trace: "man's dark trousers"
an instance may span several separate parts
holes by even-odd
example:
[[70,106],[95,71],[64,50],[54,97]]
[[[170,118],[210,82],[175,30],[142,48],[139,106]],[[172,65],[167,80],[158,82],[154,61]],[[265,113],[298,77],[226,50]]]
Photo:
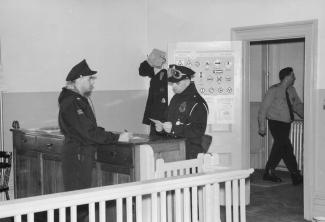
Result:
[[268,161],[266,165],[266,170],[272,169],[270,170],[272,170],[276,168],[282,158],[283,158],[284,162],[291,173],[293,173],[297,172],[297,162],[293,152],[293,148],[291,142],[289,138],[291,123],[281,122],[282,121],[269,120],[268,122],[270,130],[274,140],[271,152]]

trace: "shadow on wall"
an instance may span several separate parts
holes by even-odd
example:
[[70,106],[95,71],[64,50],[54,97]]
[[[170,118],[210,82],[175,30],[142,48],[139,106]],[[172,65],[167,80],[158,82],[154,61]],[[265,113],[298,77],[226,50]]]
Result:
[[[13,120],[18,120],[21,128],[36,128],[57,126],[58,106],[57,101],[59,92],[13,92],[9,93],[4,93],[3,98],[4,140],[5,150],[12,151],[12,136],[10,131]],[[132,132],[141,133],[146,133],[147,129],[145,125],[142,124],[142,120],[147,94],[147,90],[125,90],[115,91],[95,91],[92,96],[92,99],[98,124],[108,130],[117,131],[123,131],[125,128]]]

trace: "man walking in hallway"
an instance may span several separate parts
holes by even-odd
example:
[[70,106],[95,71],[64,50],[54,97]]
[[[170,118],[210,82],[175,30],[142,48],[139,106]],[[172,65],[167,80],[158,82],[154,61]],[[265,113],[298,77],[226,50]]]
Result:
[[293,185],[297,185],[303,182],[303,178],[297,168],[297,162],[293,152],[293,148],[289,136],[292,121],[294,120],[294,116],[293,112],[297,113],[303,119],[303,104],[298,96],[296,91],[293,85],[295,81],[295,77],[293,69],[291,67],[287,67],[279,71],[280,83],[271,86],[267,92],[261,104],[258,115],[259,133],[262,137],[266,134],[265,119],[268,119],[269,128],[274,140],[271,152],[265,168],[265,172],[263,176],[263,180],[268,180],[274,182],[282,182],[281,178],[275,175],[274,170],[282,158],[289,171],[290,171]]

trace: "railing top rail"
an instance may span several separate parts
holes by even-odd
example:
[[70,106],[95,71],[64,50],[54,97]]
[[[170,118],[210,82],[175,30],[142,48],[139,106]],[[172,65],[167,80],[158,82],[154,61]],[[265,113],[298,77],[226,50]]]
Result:
[[56,209],[76,205],[86,204],[94,202],[113,200],[120,198],[149,194],[163,191],[179,189],[186,187],[199,186],[206,184],[208,184],[246,178],[255,170],[249,169],[247,170],[220,170],[212,172],[165,178],[155,179],[137,182],[128,183],[106,186],[66,192],[19,199],[7,201],[0,203],[0,218],[9,217],[15,215],[25,214],[29,212],[36,212],[45,211],[49,209]]

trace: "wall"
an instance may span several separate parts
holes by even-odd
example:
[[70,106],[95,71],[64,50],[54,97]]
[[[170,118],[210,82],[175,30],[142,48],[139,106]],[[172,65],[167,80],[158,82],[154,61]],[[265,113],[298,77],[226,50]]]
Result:
[[[4,120],[4,131],[6,140],[5,141],[5,146],[6,150],[11,150],[12,146],[11,134],[10,130],[13,120],[18,120],[21,128],[33,128],[58,126],[57,120],[58,116],[58,107],[57,100],[59,92],[19,92],[13,93],[6,93],[2,96],[5,104],[3,112]],[[126,129],[132,132],[146,133],[146,128],[142,123],[142,114],[147,93],[141,90],[130,90],[128,91],[118,90],[110,91],[97,91],[93,93],[92,100],[98,124],[108,130],[115,131],[122,131]],[[28,106],[26,106],[26,101],[28,101]]]
[[[147,83],[142,78],[138,78],[136,72],[139,62],[144,58],[149,48],[156,47],[166,50],[168,42],[193,41],[210,41],[231,40],[230,29],[236,27],[290,22],[314,19],[318,19],[317,53],[317,73],[315,81],[315,90],[318,103],[316,107],[311,108],[315,111],[315,154],[322,154],[324,145],[322,137],[325,123],[323,105],[325,82],[325,51],[325,0],[248,0],[244,1],[238,0],[148,0],[132,1],[124,0],[114,1],[94,0],[90,1],[82,0],[57,1],[53,0],[31,0],[27,1],[19,0],[2,0],[0,4],[0,29],[2,66],[0,70],[0,80],[5,80],[5,87],[1,86],[2,90],[32,92],[44,90],[57,92],[64,81],[66,74],[72,66],[83,58],[87,58],[92,68],[97,69],[100,73],[100,79],[97,83],[97,89],[104,90],[145,90]],[[322,156],[318,155],[315,164],[317,171],[316,191],[321,195],[325,195],[325,181],[323,176],[325,171]],[[24,107],[29,107],[29,101],[23,101]],[[140,115],[140,113],[134,113],[131,108],[132,115]]]
[[[145,128],[141,123],[146,95],[147,80],[137,75],[139,63],[145,58],[147,46],[146,13],[145,0],[135,2],[126,0],[116,1],[104,1],[100,0],[88,1],[77,0],[61,1],[47,0],[49,1],[32,0],[27,2],[18,0],[5,0],[0,2],[0,37],[1,43],[0,90],[5,92],[4,97],[5,148],[11,150],[9,130],[12,120],[18,120],[23,128],[32,128],[47,125],[57,125],[57,96],[65,82],[65,78],[73,65],[86,58],[91,69],[98,71],[98,78],[95,85],[97,92],[94,99],[95,107],[99,114],[98,121],[103,123],[103,126],[113,130],[128,128],[135,131],[146,132]],[[117,113],[127,116],[118,123],[115,117]],[[111,111],[108,109],[121,109]]]
[[148,46],[163,46],[170,42],[212,41],[218,41],[231,40],[231,28],[238,27],[282,23],[318,19],[317,42],[317,51],[315,52],[317,68],[314,83],[314,92],[318,102],[322,101],[311,108],[315,114],[315,122],[312,123],[315,134],[313,139],[315,143],[313,160],[309,160],[314,163],[314,169],[317,169],[315,176],[316,180],[312,189],[312,194],[310,205],[311,215],[325,215],[325,176],[324,162],[319,154],[323,153],[324,142],[323,135],[325,128],[324,110],[322,109],[324,97],[323,90],[325,87],[325,62],[325,42],[325,1],[319,0],[299,0],[295,1],[289,0],[249,0],[245,1],[235,0],[204,0],[200,1],[190,0],[180,0],[176,1],[172,0],[150,0],[148,7]]
[[116,90],[143,89],[145,84],[137,75],[138,64],[145,56],[146,43],[145,0],[135,2],[126,0],[116,1],[110,1],[96,0],[90,1],[76,0],[62,1],[49,0],[45,1],[37,0],[24,1],[20,0],[3,0],[0,4],[0,31],[2,55],[2,71],[4,86],[1,90],[22,92],[33,91],[58,91],[64,83],[66,75],[73,65],[86,58],[91,68],[99,71],[99,79],[96,86],[97,90]]
[[[318,19],[318,61],[325,57],[325,28],[324,24],[325,20],[325,15],[323,12],[325,8],[325,2],[321,0],[300,0],[296,1],[288,0],[249,0],[245,1],[235,0],[204,0],[200,1],[190,0],[177,0],[179,1],[167,0],[163,1],[159,0],[150,0],[148,7],[148,40],[149,47],[156,46],[164,47],[168,42],[193,41],[222,41],[231,39],[230,32],[231,28],[237,27],[290,22],[314,19]],[[325,70],[325,63],[318,63],[317,88],[325,88],[325,76],[320,74]]]

